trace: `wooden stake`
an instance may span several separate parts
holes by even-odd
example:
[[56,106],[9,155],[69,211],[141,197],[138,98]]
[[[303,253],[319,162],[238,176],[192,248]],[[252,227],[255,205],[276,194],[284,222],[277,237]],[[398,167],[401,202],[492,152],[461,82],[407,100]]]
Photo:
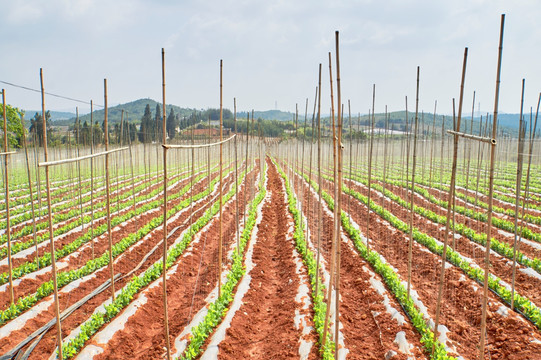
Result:
[[[235,167],[235,180],[236,188],[235,192],[236,206],[236,229],[237,251],[237,255],[240,255],[240,247],[239,212],[239,208],[238,179],[238,157],[237,136],[234,137],[234,145]],[[236,102],[236,98],[234,98],[234,129],[235,135],[237,135],[237,117]]]
[[[416,102],[415,118],[414,133],[413,153],[412,172],[412,176],[410,198],[409,229],[408,264],[408,279],[407,292],[410,297],[411,280],[412,274],[412,263],[413,241],[414,243],[413,235],[413,231],[414,195],[415,178],[416,156],[417,135],[418,123],[418,113],[419,91],[419,77],[420,69],[418,65],[417,70]],[[409,181],[406,179],[406,183]]]
[[9,283],[10,302],[12,306],[14,303],[13,274],[13,269],[11,249],[11,238],[10,215],[10,206],[9,177],[8,163],[9,155],[8,147],[7,130],[7,115],[5,99],[5,89],[2,89],[3,115],[4,148],[5,155],[5,164],[4,181],[5,189],[6,223],[6,236],[8,248],[8,253]]
[[[322,65],[320,62],[319,67],[318,94],[317,102],[318,100],[317,121],[318,144],[317,147],[317,160],[318,182],[318,215],[317,227],[316,270],[316,278],[315,291],[318,295],[319,275],[319,271],[321,240],[322,207],[322,200],[321,177],[321,119],[320,115],[321,107],[321,79]],[[323,342],[326,340],[324,338]]]
[[[52,216],[50,183],[49,170],[49,166],[45,167],[48,214],[49,235],[50,239],[51,263],[53,279],[53,284],[55,304],[55,310],[57,329],[57,333],[58,355],[59,359],[63,359],[61,323],[57,281],[57,275],[55,251],[53,227]],[[47,127],[46,118],[44,97],[43,72],[40,67],[40,78],[41,90],[42,108],[43,136],[44,158],[46,163],[48,160],[47,135]]]
[[522,181],[523,154],[524,150],[525,127],[526,125],[523,119],[523,106],[524,96],[525,78],[522,81],[522,88],[520,112],[519,123],[518,153],[517,158],[516,192],[515,203],[514,235],[513,252],[512,284],[511,297],[511,310],[514,310],[515,279],[516,277],[516,253],[517,247],[520,243],[521,229],[518,228],[519,208],[520,202],[519,204]]
[[[490,263],[489,261],[492,225],[493,195],[494,173],[494,169],[496,146],[495,141],[491,143],[490,163],[489,182],[489,195],[488,208],[487,229],[486,252],[485,257],[484,292],[482,304],[481,332],[480,336],[479,357],[480,359],[484,359],[485,340],[487,307],[488,297],[488,278]],[[505,14],[502,14],[501,19],[497,72],[494,111],[492,134],[493,139],[496,139],[499,93],[500,87],[501,65],[503,46],[503,36],[504,30]]]
[[[337,210],[337,206],[334,206],[333,221],[333,229],[331,241],[331,259],[329,268],[330,276],[329,286],[327,290],[327,305],[324,325],[322,346],[325,346],[327,335],[328,323],[330,314],[332,295],[332,289],[334,282],[335,274],[336,238],[336,234]],[[337,173],[336,162],[336,133],[335,128],[334,105],[332,78],[332,67],[331,52],[328,53],[329,59],[330,92],[331,102],[332,135],[333,153],[333,173],[334,195],[335,203],[337,198],[336,177]]]
[[[106,153],[105,158],[106,187],[106,201],[107,223],[108,236],[109,250],[109,264],[111,280],[111,294],[113,303],[115,299],[114,268],[112,252],[112,231],[111,227],[110,204],[110,188],[109,165],[109,153]],[[108,117],[107,94],[107,79],[104,79],[104,132],[105,150],[108,151],[109,150],[108,127]]]
[[223,167],[223,145],[221,142],[223,139],[223,108],[222,101],[223,87],[222,82],[223,66],[223,62],[224,61],[220,60],[220,142],[219,149],[220,147],[219,164],[219,184],[220,188],[219,197],[219,250],[218,257],[219,255],[218,264],[218,297],[220,297],[221,293],[222,262],[223,242],[223,235],[222,231],[223,221],[222,207],[223,197],[223,173],[222,175]]
[[[166,274],[167,266],[167,238],[168,234],[167,227],[167,188],[168,184],[167,171],[167,147],[163,147],[163,177],[164,181],[163,188],[164,195],[163,206],[163,260],[162,281],[164,313],[164,330],[166,346],[166,356],[168,360],[171,360],[171,351],[169,335],[168,316],[167,285],[167,278]],[[163,110],[164,115],[163,118],[163,127],[162,142],[165,146],[166,142],[165,103],[165,55],[163,47],[161,52],[162,58],[162,88]]]
[[[439,320],[443,290],[443,286],[445,275],[447,250],[450,224],[451,218],[451,208],[455,194],[455,187],[457,163],[458,141],[459,137],[455,134],[454,138],[453,157],[451,180],[447,204],[447,212],[446,227],[444,235],[444,242],[442,254],[442,263],[439,282],[435,322],[434,335],[435,339],[438,339],[439,329]],[[458,117],[455,131],[459,132],[460,130],[463,101],[463,97],[467,58],[468,48],[465,48],[461,81],[459,102]],[[435,340],[432,347],[432,356],[434,356],[435,348]]]
[[[91,244],[92,259],[96,258],[95,257],[95,244],[93,231],[94,225],[94,206],[93,202],[94,188],[94,159],[91,157],[90,162],[91,177],[90,180],[91,185],[90,196],[91,218],[90,228]],[[94,134],[93,125],[93,102],[94,101],[90,100],[90,126],[91,134],[90,149],[90,153],[93,154],[94,145],[94,141],[93,132]]]
[[338,360],[339,356],[339,344],[340,298],[340,269],[341,247],[341,214],[342,192],[342,154],[343,150],[342,141],[342,108],[341,97],[340,74],[339,47],[339,32],[335,31],[336,57],[337,91],[338,121],[338,137],[337,141],[338,161],[338,176],[336,206],[338,218],[336,220],[337,224],[336,245],[336,278],[335,301],[335,341],[336,345],[335,354],[335,359]]
[[28,153],[26,137],[26,132],[24,124],[24,114],[21,118],[21,126],[23,130],[23,135],[22,139],[25,152],[26,165],[28,182],[30,195],[31,205],[32,222],[33,232],[33,237],[35,248],[35,253],[36,265],[39,270],[40,268],[38,248],[36,223],[35,210],[33,196],[33,192],[32,179],[30,171],[30,167]]
[[371,175],[372,165],[373,143],[374,136],[375,114],[375,84],[373,84],[373,95],[371,123],[371,130],[369,150],[368,161],[368,181],[367,208],[366,233],[367,245],[367,249],[370,250],[370,246],[369,242],[370,236],[369,232],[370,228],[370,213],[371,207],[370,209],[371,197]]

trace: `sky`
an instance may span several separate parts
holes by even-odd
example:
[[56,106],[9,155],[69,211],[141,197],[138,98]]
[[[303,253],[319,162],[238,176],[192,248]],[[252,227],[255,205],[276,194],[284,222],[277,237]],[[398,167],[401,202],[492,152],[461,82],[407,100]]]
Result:
[[[302,117],[309,98],[308,113],[312,113],[319,64],[322,64],[322,113],[330,113],[330,93],[328,52],[332,53],[333,81],[336,81],[335,30],[340,32],[340,65],[342,102],[350,100],[352,114],[367,113],[372,106],[373,84],[376,90],[375,112],[404,110],[407,95],[409,111],[415,111],[416,71],[420,67],[419,111],[433,112],[437,100],[437,113],[452,114],[452,98],[458,101],[464,50],[468,46],[464,104],[464,113],[471,114],[473,92],[476,91],[475,114],[493,112],[501,13],[506,13],[499,112],[519,113],[522,78],[526,79],[524,107],[527,111],[536,107],[541,86],[541,2],[537,0],[326,0],[280,0],[276,1],[230,0],[175,1],[113,0],[0,0],[0,32],[3,36],[0,54],[0,80],[35,89],[40,89],[39,69],[43,67],[45,91],[100,105],[104,103],[103,79],[108,78],[108,104],[113,105],[143,98],[162,99],[161,48],[165,48],[166,78],[166,102],[185,107],[201,109],[219,106],[219,63],[223,58],[223,106],[232,110],[235,97],[238,111],[277,109],[294,112],[297,104]],[[40,109],[41,94],[0,83],[6,90],[6,103],[25,109]],[[89,105],[47,95],[45,99],[48,110],[89,112]]]

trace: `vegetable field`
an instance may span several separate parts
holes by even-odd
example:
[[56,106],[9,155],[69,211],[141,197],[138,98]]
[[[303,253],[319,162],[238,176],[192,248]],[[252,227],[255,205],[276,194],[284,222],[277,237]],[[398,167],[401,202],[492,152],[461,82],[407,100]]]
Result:
[[[337,32],[336,37],[336,85],[330,78],[332,110],[326,122],[321,117],[321,65],[312,114],[295,112],[294,129],[284,138],[267,137],[248,113],[246,133],[238,132],[235,101],[235,129],[223,136],[221,92],[219,130],[194,137],[195,126],[180,139],[168,139],[164,117],[160,142],[109,144],[107,116],[107,81],[104,82],[105,104],[104,141],[90,146],[76,140],[74,147],[39,147],[34,143],[15,153],[4,147],[0,224],[0,359],[442,359],[541,359],[541,150],[536,136],[537,112],[521,124],[518,138],[501,136],[496,125],[497,112],[478,122],[475,132],[473,115],[462,115],[463,92],[452,130],[422,121],[418,108],[406,115],[410,131],[394,133],[386,112],[380,134],[374,132],[374,104],[366,137],[353,137],[355,127],[360,133],[361,119],[353,117],[341,100]],[[130,125],[122,123],[119,137]],[[332,87],[337,89],[335,111]]]

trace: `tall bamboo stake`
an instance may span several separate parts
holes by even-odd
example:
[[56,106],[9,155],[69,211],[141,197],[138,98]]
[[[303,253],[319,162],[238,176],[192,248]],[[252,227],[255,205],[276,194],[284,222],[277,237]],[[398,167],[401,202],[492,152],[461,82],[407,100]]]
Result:
[[[81,231],[85,230],[84,229],[84,222],[83,203],[82,199],[81,168],[79,160],[76,165],[77,167],[78,179],[79,189],[78,187],[78,192],[80,211],[81,227]],[[78,107],[76,107],[76,127],[77,131],[76,138],[76,151],[78,158],[80,155],[80,148],[79,144],[80,140],[80,123],[79,116]]]
[[38,269],[40,268],[38,248],[36,222],[34,201],[33,194],[33,190],[32,179],[30,171],[30,167],[29,160],[27,145],[26,136],[26,132],[24,124],[24,114],[21,119],[21,126],[23,130],[23,134],[22,139],[25,152],[25,156],[26,164],[27,176],[31,203],[32,225],[32,229],[33,237],[35,248],[35,253],[36,265]]
[[[338,221],[337,210],[337,206],[334,206],[333,227],[331,242],[331,259],[329,268],[330,276],[329,286],[327,290],[327,305],[324,325],[322,346],[325,346],[327,335],[328,323],[330,314],[332,295],[332,288],[334,283],[335,273],[335,264],[336,248],[335,250],[336,242],[336,222]],[[330,92],[331,102],[332,135],[333,141],[333,173],[334,195],[335,202],[337,197],[336,178],[337,174],[336,161],[336,133],[335,128],[334,105],[332,78],[332,67],[331,52],[328,53],[329,59]]]
[[[456,178],[457,158],[459,135],[454,136],[453,158],[451,180],[447,204],[447,210],[446,227],[444,235],[444,244],[442,254],[442,263],[438,290],[434,334],[436,340],[438,338],[439,330],[439,320],[443,290],[443,286],[445,275],[446,261],[448,241],[449,231],[451,216],[451,211],[452,201],[455,195],[455,184]],[[458,115],[455,131],[459,132],[460,130],[463,101],[464,84],[467,60],[468,48],[465,48],[461,81]],[[434,355],[435,347],[435,342],[433,342],[432,351],[432,355]]]
[[316,294],[318,293],[319,277],[320,251],[321,239],[322,206],[322,200],[321,177],[321,118],[320,114],[321,108],[321,79],[322,65],[320,62],[319,67],[318,94],[317,100],[318,104],[317,117],[317,131],[318,135],[317,156],[318,187],[318,210],[317,219],[318,217],[317,227],[316,270],[316,281],[315,288]]
[[[91,185],[90,194],[90,200],[91,216],[90,229],[91,245],[92,259],[96,258],[95,257],[95,244],[93,231],[94,227],[94,206],[93,202],[94,190],[94,158],[90,158],[90,167],[91,175],[90,181]],[[94,131],[93,126],[94,128],[93,121],[93,102],[94,101],[90,100],[90,133],[91,131],[90,137],[91,141],[90,142],[90,153],[93,154],[94,144],[94,137],[93,135]]]
[[368,162],[368,183],[367,206],[367,211],[366,230],[367,248],[370,249],[369,238],[370,240],[369,228],[370,230],[370,214],[371,206],[370,208],[371,198],[371,182],[372,162],[373,146],[374,136],[375,114],[375,84],[373,84],[373,96],[372,107],[371,126],[370,143],[369,147]]
[[335,302],[335,340],[336,344],[335,355],[335,359],[338,360],[339,356],[339,339],[340,303],[339,299],[340,295],[340,269],[341,247],[341,217],[342,195],[342,154],[343,150],[342,141],[342,112],[343,114],[341,99],[340,72],[339,49],[339,33],[337,30],[335,33],[336,54],[337,94],[338,118],[338,137],[337,141],[338,161],[338,176],[336,204],[338,217],[336,220],[337,224],[336,235],[336,279]]
[[[57,329],[57,333],[58,355],[59,359],[63,359],[61,323],[57,281],[57,275],[55,251],[53,227],[52,216],[50,183],[49,170],[49,166],[45,166],[46,186],[48,213],[48,223],[50,243],[51,259],[55,305],[55,310]],[[42,110],[43,132],[44,161],[48,162],[47,129],[44,97],[43,72],[40,67],[40,80],[41,88]]]
[[5,190],[6,224],[6,236],[8,248],[8,253],[9,283],[10,302],[13,306],[14,302],[13,275],[12,262],[11,237],[10,214],[10,204],[9,179],[8,160],[9,162],[7,131],[7,116],[5,98],[5,89],[2,89],[3,113],[3,121],[4,143],[5,160],[4,165],[4,180]]
[[[408,280],[407,289],[408,297],[410,296],[411,282],[412,273],[413,241],[414,243],[413,234],[413,230],[414,196],[415,178],[416,156],[417,135],[418,123],[418,114],[419,92],[419,78],[420,68],[418,65],[417,70],[416,102],[415,118],[414,133],[413,153],[412,170],[411,191],[410,196],[409,231],[408,258]],[[408,183],[408,179],[406,179],[406,183]]]
[[431,153],[430,159],[429,178],[429,183],[432,184],[433,166],[433,162],[435,139],[435,129],[436,117],[437,99],[435,102],[434,108],[433,119],[433,123],[431,135],[431,149],[430,153]]
[[[166,347],[166,355],[168,360],[171,360],[171,354],[169,334],[168,317],[167,285],[167,278],[166,274],[167,266],[167,238],[168,234],[167,229],[167,182],[167,147],[163,146],[163,177],[164,181],[163,188],[164,195],[163,206],[163,258],[162,281],[164,313],[164,328]],[[166,123],[165,116],[166,112],[165,89],[165,56],[164,49],[163,47],[161,52],[162,68],[162,85],[163,113],[164,115],[162,121],[162,143],[166,145]]]
[[[109,159],[109,153],[105,153],[105,158],[106,187],[106,199],[107,221],[108,238],[109,248],[109,264],[111,280],[111,293],[112,301],[116,300],[115,299],[114,268],[112,252],[112,231],[111,226],[110,203],[110,194]],[[104,79],[104,132],[105,150],[108,151],[109,149],[108,126],[108,117],[107,94],[107,79]]]
[[219,199],[219,250],[218,257],[219,255],[218,264],[218,298],[221,294],[221,286],[222,264],[222,246],[223,238],[222,228],[223,216],[222,211],[223,193],[223,173],[222,175],[223,167],[223,145],[221,142],[223,139],[223,106],[222,101],[223,87],[222,82],[223,66],[223,62],[224,61],[220,60],[220,142],[219,149],[220,147],[219,164],[219,184],[220,188]]
[[494,113],[492,133],[493,140],[491,143],[489,182],[489,193],[488,208],[487,229],[486,252],[485,260],[484,291],[482,306],[481,333],[480,337],[479,356],[480,359],[484,359],[485,337],[488,294],[488,278],[490,262],[489,263],[492,224],[493,196],[494,172],[494,168],[496,148],[496,136],[497,126],[498,106],[500,85],[501,65],[503,46],[503,39],[505,14],[502,14],[501,19],[497,72],[495,96]]
[[[234,141],[234,145],[235,167],[235,180],[236,188],[235,192],[236,206],[236,230],[237,250],[237,254],[240,255],[240,248],[239,213],[239,208],[238,179],[238,167],[237,140],[237,136],[235,136]],[[234,131],[237,135],[237,117],[236,102],[236,98],[234,98]]]
[[522,88],[520,112],[519,123],[519,130],[517,162],[516,188],[515,207],[514,232],[513,255],[512,281],[511,300],[511,310],[514,310],[515,279],[516,277],[516,254],[517,246],[520,242],[519,236],[520,232],[518,228],[518,224],[520,199],[520,195],[522,183],[523,152],[524,150],[525,126],[523,118],[523,108],[524,96],[525,78],[522,81]]

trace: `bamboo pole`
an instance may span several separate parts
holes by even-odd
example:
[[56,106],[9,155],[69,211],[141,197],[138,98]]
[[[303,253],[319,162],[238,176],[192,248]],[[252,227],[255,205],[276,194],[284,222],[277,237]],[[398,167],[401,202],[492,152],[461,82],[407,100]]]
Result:
[[[168,360],[171,360],[171,351],[169,335],[168,314],[167,287],[167,278],[166,274],[167,266],[167,238],[168,234],[167,229],[167,171],[167,147],[163,146],[163,191],[164,196],[163,203],[163,260],[162,281],[164,313],[164,331],[166,346],[166,356]],[[163,113],[165,114],[166,108],[165,93],[165,53],[163,47],[161,52],[162,68],[162,87]],[[162,118],[162,137],[162,144],[166,145],[166,132],[165,115]]]
[[222,175],[223,167],[223,142],[222,144],[223,136],[223,103],[222,105],[223,87],[222,81],[223,77],[223,61],[221,58],[220,63],[220,142],[219,149],[220,147],[219,162],[219,182],[220,186],[219,199],[219,248],[218,257],[219,255],[218,264],[218,298],[221,294],[222,257],[223,235],[222,230],[223,222],[222,206],[223,198],[223,173]]
[[[327,305],[324,325],[322,346],[324,347],[326,342],[328,325],[330,313],[332,296],[332,288],[334,283],[335,271],[336,239],[337,206],[335,206],[333,215],[333,228],[331,240],[331,259],[329,268],[330,276],[329,286],[327,290]],[[331,104],[332,133],[333,155],[333,173],[334,195],[335,202],[337,197],[336,178],[336,142],[334,108],[333,88],[332,81],[332,67],[331,52],[328,53],[329,61],[330,90]]]
[[370,209],[371,197],[371,180],[372,164],[373,144],[374,136],[375,114],[375,90],[376,88],[374,83],[373,85],[373,91],[371,125],[370,143],[369,147],[368,162],[368,182],[367,205],[367,209],[366,232],[366,236],[367,242],[366,242],[368,250],[370,250],[370,236],[369,232],[370,228],[370,213],[371,207]]
[[317,227],[316,270],[316,279],[315,290],[316,294],[318,293],[319,277],[320,251],[321,243],[321,234],[322,212],[322,200],[321,177],[321,118],[320,114],[321,108],[321,79],[322,65],[320,62],[319,67],[318,94],[317,100],[318,104],[317,117],[317,131],[318,137],[317,142],[317,161],[318,183],[318,215]]
[[[455,196],[455,187],[457,164],[458,141],[459,139],[457,134],[454,137],[453,158],[451,180],[447,204],[447,210],[446,227],[444,235],[444,242],[442,254],[442,263],[439,282],[435,321],[434,336],[437,340],[439,332],[439,322],[441,303],[443,292],[443,285],[445,277],[445,273],[448,241],[451,216],[451,211],[452,201]],[[468,48],[465,48],[464,55],[460,91],[458,115],[456,126],[456,130],[460,131],[463,101],[464,86],[467,60]],[[433,342],[432,351],[432,356],[434,356],[435,348],[435,342]]]
[[[78,192],[80,212],[81,226],[81,231],[85,230],[84,229],[84,214],[83,209],[82,192],[82,188],[81,171],[80,162],[77,162],[77,167],[79,190]],[[78,107],[76,107],[76,143],[76,151],[78,158],[80,155],[80,148],[79,144],[80,138],[79,139],[80,133],[80,121],[79,116]]]
[[[237,255],[240,255],[240,247],[239,212],[239,205],[238,182],[238,153],[237,138],[235,135],[234,144],[235,168],[235,180],[236,188],[235,192],[236,208],[236,229],[237,251]],[[234,130],[236,136],[237,134],[237,115],[236,98],[234,98]]]
[[7,115],[5,99],[5,89],[2,89],[3,118],[4,146],[4,171],[5,198],[6,216],[6,236],[8,248],[8,254],[9,282],[9,286],[10,302],[12,306],[14,303],[13,275],[13,271],[11,241],[10,207],[9,176],[9,172],[8,167],[9,157],[7,131]]
[[31,210],[32,218],[32,229],[33,237],[35,248],[35,256],[37,269],[40,269],[39,257],[38,248],[37,237],[36,220],[35,213],[34,198],[32,180],[29,161],[28,151],[26,137],[26,132],[24,124],[24,114],[21,117],[21,125],[23,129],[23,134],[22,139],[25,152],[26,167],[28,183],[30,195]]
[[[489,193],[487,227],[486,253],[485,256],[484,292],[482,304],[481,333],[480,337],[479,356],[480,359],[484,359],[485,339],[487,307],[488,297],[488,278],[490,263],[489,261],[492,225],[493,196],[494,170],[496,147],[496,143],[491,143],[490,165],[489,180]],[[505,14],[502,14],[501,19],[500,37],[499,42],[498,59],[496,83],[493,125],[492,132],[492,138],[496,139],[498,107],[500,84],[501,66],[503,47],[503,38],[504,30]]]
[[[91,216],[90,229],[91,245],[92,259],[96,258],[95,257],[95,244],[93,231],[94,227],[94,206],[93,202],[94,190],[94,160],[92,157],[90,164],[91,175],[90,182],[91,183],[90,198]],[[94,131],[93,127],[93,102],[94,101],[90,100],[90,129],[91,135],[90,133],[91,138],[90,145],[90,154],[93,155],[94,143],[94,139],[93,135]]]
[[[58,355],[59,359],[63,359],[61,323],[57,281],[57,275],[55,251],[53,227],[52,216],[50,183],[49,170],[49,166],[45,166],[46,187],[47,197],[49,233],[51,257],[51,264],[53,279],[53,284],[55,304],[55,310],[57,329],[57,333]],[[42,110],[44,158],[46,163],[48,159],[47,134],[47,129],[45,107],[44,97],[43,72],[40,67],[40,80],[41,88]]]
[[111,226],[110,203],[110,194],[109,159],[109,153],[108,122],[107,89],[107,79],[104,79],[104,126],[105,156],[105,162],[106,184],[106,202],[107,224],[108,235],[109,251],[109,264],[111,280],[111,296],[113,302],[115,299],[114,268],[112,252],[112,231]]
[[516,253],[517,247],[520,242],[519,237],[521,233],[518,228],[520,197],[522,182],[522,174],[525,131],[525,125],[523,118],[523,108],[524,96],[525,78],[522,81],[522,88],[520,112],[519,123],[519,130],[517,162],[516,187],[515,207],[514,232],[513,255],[512,281],[511,298],[511,310],[514,310],[514,297],[515,291],[516,269]]
[[343,151],[342,140],[342,116],[343,112],[341,100],[340,72],[339,49],[339,32],[335,31],[336,57],[337,98],[338,116],[338,137],[337,141],[338,163],[338,176],[336,206],[338,218],[336,220],[337,224],[336,245],[336,276],[335,299],[335,340],[336,344],[335,355],[335,359],[338,360],[339,356],[339,336],[340,306],[340,270],[341,248],[341,217],[342,195],[342,155]]
[[[413,257],[413,230],[414,196],[415,178],[416,156],[417,139],[418,119],[419,88],[419,82],[420,68],[418,65],[417,70],[416,102],[415,117],[413,150],[412,173],[410,200],[409,225],[409,233],[408,256],[408,280],[407,289],[408,297],[410,296],[411,282],[412,275]],[[406,179],[406,183],[408,183],[408,179]]]

